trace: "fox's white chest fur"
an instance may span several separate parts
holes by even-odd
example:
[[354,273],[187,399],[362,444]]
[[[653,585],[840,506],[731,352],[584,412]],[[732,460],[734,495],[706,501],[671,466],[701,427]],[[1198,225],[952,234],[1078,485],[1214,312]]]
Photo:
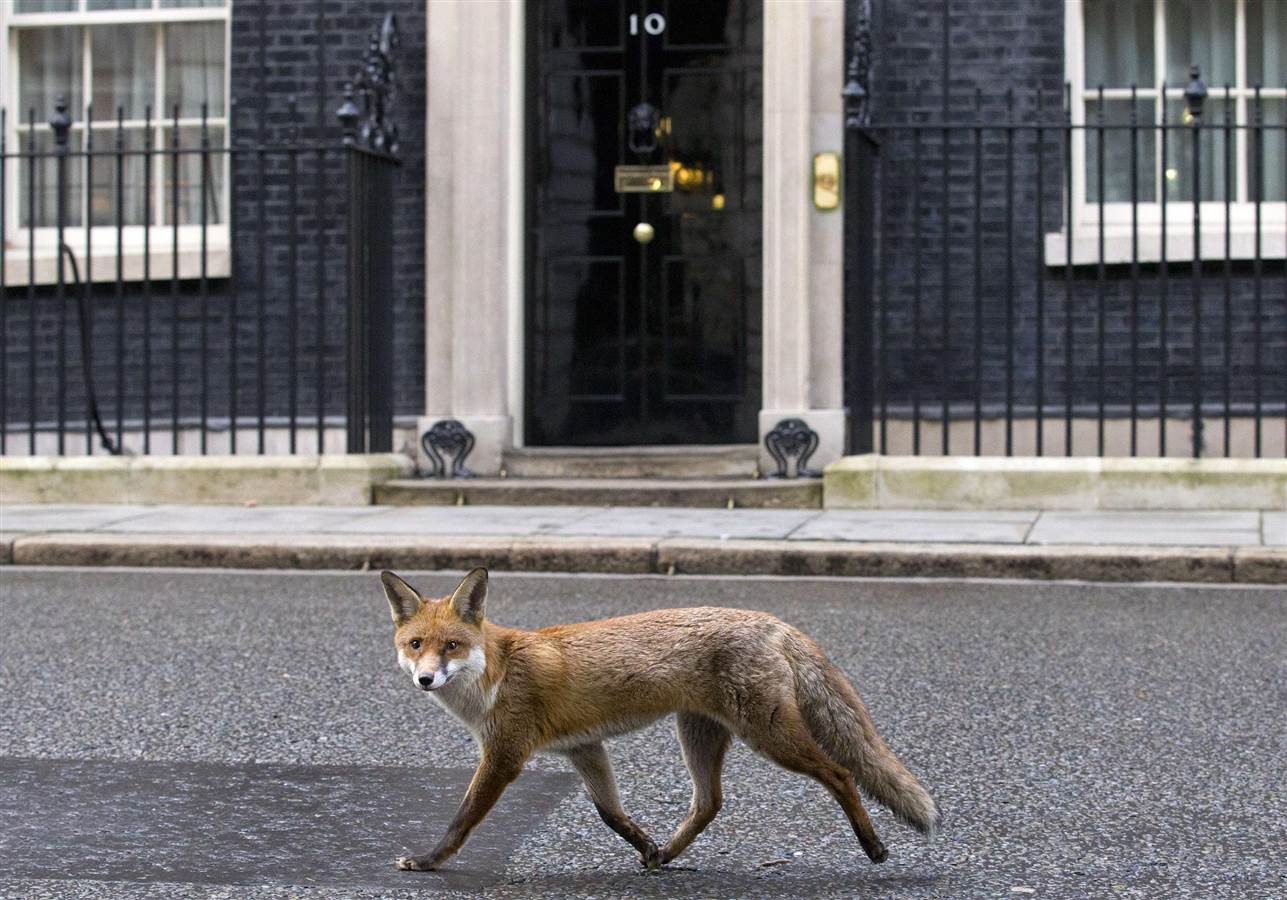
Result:
[[455,718],[467,727],[476,738],[480,736],[488,714],[495,702],[496,686],[485,691],[476,678],[457,678],[431,694],[432,699]]
[[[480,738],[487,716],[495,702],[497,685],[485,691],[479,682],[486,667],[486,657],[483,649],[477,646],[472,648],[466,658],[447,661],[441,674],[446,681],[429,695],[435,702],[468,728],[476,739]],[[415,679],[418,675],[416,663],[399,650],[399,665]]]

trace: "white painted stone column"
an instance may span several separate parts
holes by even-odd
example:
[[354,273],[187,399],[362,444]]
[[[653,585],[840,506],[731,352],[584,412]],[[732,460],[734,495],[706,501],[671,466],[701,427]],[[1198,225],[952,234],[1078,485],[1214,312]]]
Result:
[[521,331],[522,278],[521,227],[522,205],[523,4],[500,0],[427,0],[426,216],[425,416],[420,420],[416,438],[440,418],[458,418],[476,435],[476,445],[466,464],[477,474],[496,474],[515,433],[515,416],[521,414]]
[[762,469],[770,472],[774,465],[763,446],[763,436],[785,417],[803,418],[821,437],[810,465],[819,468],[843,454],[846,416],[843,408],[842,355],[842,212],[817,210],[812,204],[812,160],[814,153],[843,149],[842,81],[844,18],[843,0],[766,0],[764,34],[764,114],[763,405],[759,419]]

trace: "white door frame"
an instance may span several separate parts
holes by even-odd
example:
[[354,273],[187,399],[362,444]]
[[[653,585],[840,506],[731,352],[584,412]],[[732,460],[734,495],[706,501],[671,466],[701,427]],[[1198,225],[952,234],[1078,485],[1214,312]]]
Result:
[[[425,412],[420,429],[445,416],[460,419],[475,433],[477,443],[469,465],[478,474],[496,474],[504,451],[523,441],[525,313],[524,209],[526,25],[524,0],[427,0]],[[842,148],[843,0],[764,0],[763,410],[760,415],[760,437],[782,417],[803,417],[822,437],[812,464],[822,465],[842,454],[845,433],[842,388],[842,216],[812,207],[811,160],[815,152]]]

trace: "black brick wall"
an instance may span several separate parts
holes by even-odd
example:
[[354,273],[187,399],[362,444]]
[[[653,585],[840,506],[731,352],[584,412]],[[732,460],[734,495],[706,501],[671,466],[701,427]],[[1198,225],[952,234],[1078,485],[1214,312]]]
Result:
[[[879,285],[885,334],[880,390],[891,408],[906,409],[918,394],[924,415],[936,416],[945,391],[957,418],[981,395],[986,415],[1006,399],[1007,299],[1014,333],[1012,397],[1030,411],[1037,398],[1038,350],[1044,361],[1042,401],[1062,410],[1069,383],[1075,408],[1092,412],[1100,400],[1099,332],[1101,291],[1104,341],[1103,392],[1110,414],[1129,402],[1131,391],[1131,286],[1129,266],[1108,266],[1101,282],[1096,266],[1074,266],[1070,300],[1062,259],[1044,267],[1044,328],[1037,330],[1040,235],[1060,231],[1064,205],[1064,134],[1058,126],[1044,134],[1040,180],[1035,130],[1013,132],[1013,202],[1007,195],[1007,132],[990,126],[977,136],[973,123],[1001,124],[1007,119],[1007,91],[1013,91],[1015,122],[1063,122],[1064,5],[1040,0],[952,0],[949,33],[947,119],[951,124],[945,217],[943,138],[940,128],[922,132],[918,175],[914,139],[909,129],[881,130]],[[885,127],[944,121],[942,0],[878,0],[873,80],[874,122]],[[1138,285],[1136,394],[1141,407],[1156,407],[1164,381],[1172,414],[1182,415],[1192,402],[1195,386],[1192,284],[1188,261],[1168,267],[1167,353],[1162,353],[1160,266],[1142,265]],[[1204,264],[1201,288],[1203,403],[1221,405],[1225,397],[1224,369],[1230,364],[1229,397],[1237,409],[1253,400],[1256,321],[1251,263],[1233,262],[1227,292],[1222,261]],[[1280,411],[1287,391],[1287,310],[1282,260],[1263,263],[1260,318],[1261,397]],[[913,339],[917,286],[916,243],[920,234],[920,327]],[[1073,348],[1071,369],[1064,364],[1070,312]],[[982,333],[981,372],[975,367],[976,333]],[[944,292],[943,255],[945,226],[948,268]],[[943,306],[946,293],[949,325],[944,338]],[[1013,265],[1013,293],[1007,287],[1007,264]],[[1038,194],[1044,202],[1043,221],[1037,219]],[[1038,91],[1045,111],[1038,119]]]
[[[295,344],[295,405],[300,417],[314,417],[319,407],[319,372],[326,415],[343,414],[346,319],[344,290],[346,183],[336,110],[342,101],[341,87],[357,70],[371,33],[388,10],[397,13],[401,43],[397,57],[399,94],[393,117],[400,130],[402,164],[394,200],[394,336],[395,414],[415,414],[423,408],[423,304],[425,28],[424,2],[345,0],[239,0],[233,7],[230,70],[235,155],[232,198],[236,237],[233,278],[210,280],[205,301],[198,281],[180,282],[176,307],[169,278],[152,283],[149,302],[143,284],[126,284],[118,306],[115,284],[96,284],[93,289],[94,376],[101,410],[111,426],[117,415],[118,379],[127,421],[142,416],[145,388],[144,315],[151,308],[150,408],[154,423],[170,420],[175,405],[173,336],[178,312],[178,409],[184,421],[200,415],[204,382],[208,416],[228,416],[234,355],[229,335],[234,332],[238,417],[254,416],[260,410],[260,358],[264,385],[262,408],[271,421],[287,415],[291,407],[291,345]],[[5,291],[5,420],[24,423],[29,419],[30,367],[35,350],[37,420],[48,424],[57,417],[59,306],[53,287],[35,289],[35,323],[26,287]],[[66,301],[66,407],[69,420],[83,419],[84,399],[75,302]],[[325,34],[324,65],[319,59],[319,13]],[[281,148],[293,140],[308,148],[292,155]],[[97,259],[95,271],[115,269],[113,260]],[[200,364],[203,329],[208,363]],[[293,213],[297,241],[289,241]],[[291,280],[297,300],[291,316]]]
[[[369,35],[388,11],[397,15],[401,45],[397,55],[398,97],[392,117],[399,130],[401,167],[395,192],[392,236],[395,248],[393,313],[394,343],[388,351],[394,359],[396,413],[415,413],[423,411],[424,330],[425,4],[416,0],[275,0],[263,3],[239,3],[234,6],[231,69],[234,96],[247,138],[260,135],[260,116],[264,117],[263,135],[270,144],[288,140],[293,127],[289,104],[292,96],[305,121],[315,121],[320,98],[328,137],[337,135],[334,114],[342,100],[340,85],[356,73],[368,44]],[[270,274],[285,271],[289,251],[284,156],[263,181],[249,165],[239,179],[239,220],[251,225],[244,232],[244,250],[256,250],[262,235],[268,237]],[[341,161],[338,156],[326,172],[327,216],[339,226],[343,212]],[[342,365],[343,305],[329,305],[327,359],[333,368]],[[343,259],[343,231],[328,232],[324,255],[337,271],[327,282],[340,285]],[[304,241],[296,248],[302,273],[311,273],[316,267],[316,232],[300,231]],[[305,210],[316,204],[317,165],[313,162],[300,195]],[[318,77],[318,9],[324,10],[326,76]],[[268,187],[266,228],[259,231],[257,185]],[[270,293],[279,298],[285,283],[278,276]],[[272,306],[280,314],[280,300]]]

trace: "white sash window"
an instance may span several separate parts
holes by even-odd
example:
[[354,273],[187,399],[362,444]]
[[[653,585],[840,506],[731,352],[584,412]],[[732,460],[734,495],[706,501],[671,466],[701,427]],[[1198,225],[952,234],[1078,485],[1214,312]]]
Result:
[[[1066,64],[1072,107],[1073,134],[1071,203],[1074,263],[1096,262],[1102,207],[1106,262],[1130,261],[1132,217],[1138,222],[1140,261],[1160,260],[1163,207],[1166,203],[1167,259],[1190,260],[1193,254],[1192,203],[1196,191],[1201,207],[1202,228],[1200,249],[1204,258],[1224,258],[1226,232],[1234,259],[1254,256],[1256,200],[1260,199],[1260,255],[1267,258],[1287,256],[1287,138],[1281,127],[1287,120],[1287,1],[1269,0],[1070,0],[1066,5]],[[1195,63],[1208,90],[1202,117],[1199,184],[1194,185],[1193,134],[1187,130],[1168,129],[1164,137],[1159,125],[1188,123],[1183,94]],[[1067,257],[1064,233],[1047,237],[1047,260],[1056,265]],[[1097,127],[1129,125],[1133,109],[1139,129],[1135,135],[1135,191],[1132,205],[1132,133],[1123,127],[1103,131],[1103,148]],[[1255,124],[1258,86],[1260,119],[1266,125],[1259,153],[1253,129],[1223,126]],[[1101,208],[1101,148],[1103,161]]]
[[[97,153],[117,149],[118,133],[125,151],[170,149],[176,132],[181,148],[200,147],[203,109],[211,148],[226,144],[229,0],[5,0],[0,5],[4,83],[0,106],[5,107],[7,153],[53,150],[54,138],[48,123],[59,95],[65,95],[72,120],[69,142],[72,153],[84,151],[88,134]],[[66,242],[80,256],[89,224],[94,256],[93,280],[115,280],[118,221],[123,223],[125,278],[143,278],[140,254],[146,225],[151,225],[152,277],[169,278],[175,224],[180,238],[181,277],[194,277],[199,269],[203,172],[199,155],[153,154],[148,174],[143,156],[126,156],[119,185],[116,157],[95,155],[87,190],[84,156],[71,156],[67,167]],[[35,281],[42,284],[55,278],[56,179],[53,159],[37,159],[34,169],[24,160],[8,159],[5,174],[7,283],[26,283],[30,239],[36,243]],[[212,154],[205,178],[210,275],[226,275],[227,166],[225,154]],[[173,214],[176,179],[179,216]]]

